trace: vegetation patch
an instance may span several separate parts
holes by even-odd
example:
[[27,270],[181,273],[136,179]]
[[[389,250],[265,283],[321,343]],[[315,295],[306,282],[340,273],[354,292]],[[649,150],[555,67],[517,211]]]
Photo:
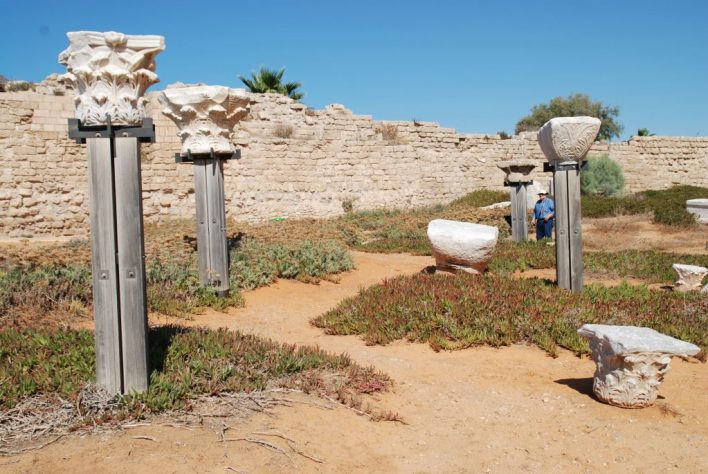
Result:
[[708,345],[708,299],[697,293],[668,293],[626,284],[613,288],[590,285],[581,293],[568,292],[549,283],[535,279],[517,279],[489,274],[478,276],[463,274],[453,276],[420,274],[394,278],[363,290],[355,297],[344,300],[339,306],[313,320],[313,325],[325,329],[326,333],[342,335],[359,334],[369,344],[386,344],[399,339],[428,343],[435,349],[459,349],[479,345],[502,346],[520,342],[532,343],[555,356],[559,346],[579,354],[590,352],[587,343],[575,331],[584,323],[645,326],[696,344],[705,349]]
[[[160,228],[158,235],[167,234],[164,238],[165,245],[161,247],[152,243],[147,250],[146,275],[148,310],[178,317],[199,313],[206,308],[222,310],[230,306],[240,307],[244,301],[238,289],[250,289],[269,284],[278,278],[292,278],[314,283],[322,279],[335,280],[334,274],[352,269],[354,264],[343,243],[335,241],[300,241],[288,244],[268,243],[247,240],[234,242],[231,252],[231,293],[225,298],[216,297],[215,292],[200,285],[196,261],[196,248],[190,239],[185,240]],[[92,280],[90,266],[90,250],[88,242],[74,241],[63,246],[54,246],[50,252],[45,250],[9,252],[0,263],[0,321],[7,327],[34,327],[45,325],[65,326],[73,319],[89,316],[92,303]]]
[[[649,283],[674,283],[675,273],[672,268],[672,264],[678,262],[694,265],[708,266],[708,255],[666,253],[653,250],[624,250],[617,252],[605,252],[599,251],[583,253],[584,270],[588,273],[600,276],[641,279]],[[556,258],[554,246],[550,246],[545,242],[530,241],[522,242],[502,241],[497,244],[493,258],[488,268],[492,273],[505,274],[532,269],[540,269],[555,268]]]
[[223,329],[216,331],[175,327],[151,328],[149,335],[151,372],[148,391],[124,396],[114,396],[94,387],[95,357],[93,334],[88,331],[60,330],[53,331],[13,330],[0,331],[0,454],[12,454],[42,446],[47,437],[59,437],[84,428],[108,427],[162,412],[178,410],[184,415],[211,403],[223,406],[225,418],[240,412],[261,411],[279,402],[267,394],[281,388],[309,393],[342,403],[375,420],[398,419],[398,415],[362,407],[361,395],[387,391],[393,383],[387,376],[373,369],[357,365],[345,355],[334,355],[315,348],[279,344],[268,340]]
[[686,227],[696,225],[695,217],[686,210],[686,200],[700,198],[708,196],[708,188],[685,185],[681,185],[665,190],[654,190],[644,191],[631,195],[620,197],[608,197],[596,195],[586,195],[582,197],[582,217],[611,217],[621,215],[631,215],[652,212],[655,222],[671,226]]

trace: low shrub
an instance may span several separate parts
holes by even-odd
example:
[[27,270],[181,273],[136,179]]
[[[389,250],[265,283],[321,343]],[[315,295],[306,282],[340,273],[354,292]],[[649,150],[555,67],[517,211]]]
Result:
[[369,344],[386,344],[399,339],[429,343],[435,349],[459,349],[482,344],[498,346],[521,342],[533,343],[554,356],[560,346],[579,354],[588,352],[587,342],[577,335],[576,330],[586,323],[646,326],[708,348],[708,299],[697,293],[668,293],[625,284],[615,289],[589,285],[582,293],[573,293],[536,279],[517,279],[489,274],[478,276],[463,274],[453,276],[419,274],[394,278],[361,291],[357,296],[344,300],[337,307],[313,320],[312,324],[325,330],[327,334],[359,334]]
[[655,190],[643,191],[629,196],[619,197],[583,196],[581,206],[583,217],[610,217],[618,215],[625,215],[639,214],[647,212],[653,212],[655,222],[672,226],[686,227],[695,225],[696,221],[694,216],[686,210],[686,200],[708,196],[708,188],[685,185],[681,185],[664,190]]
[[334,241],[321,241],[315,242],[303,241],[290,244],[262,243],[257,241],[245,240],[239,247],[231,251],[231,277],[232,287],[251,289],[269,284],[278,278],[289,278],[309,282],[330,278],[335,274],[354,269],[354,263],[346,248],[341,243]]
[[291,138],[294,132],[294,128],[290,125],[286,124],[279,124],[274,128],[273,133],[275,137],[284,139]]
[[[318,348],[283,345],[253,336],[225,330],[214,331],[173,327],[150,328],[149,336],[151,372],[148,392],[121,399],[125,411],[124,416],[139,416],[147,412],[189,408],[189,400],[203,394],[214,395],[224,392],[250,392],[264,389],[268,386],[281,387],[295,386],[338,398],[338,391],[356,393],[384,391],[390,386],[390,379],[372,368],[359,367],[345,355],[333,355]],[[51,332],[6,330],[0,332],[0,407],[10,408],[26,397],[36,394],[55,393],[73,401],[84,384],[95,381],[95,355],[93,335],[90,331],[59,330]],[[326,374],[337,374],[338,386],[328,385],[323,381]]]
[[587,167],[580,175],[581,192],[584,194],[595,195],[600,195],[609,197],[617,195],[621,193],[624,187],[624,177],[621,167],[606,155],[598,157],[588,157],[588,162]]
[[[643,280],[648,283],[672,283],[675,278],[675,273],[672,268],[672,264],[678,262],[707,267],[708,263],[708,255],[666,253],[653,250],[625,250],[617,252],[583,252],[584,269],[586,273],[617,278],[634,278]],[[522,242],[502,241],[498,243],[489,266],[490,272],[502,275],[530,269],[542,269],[555,268],[556,260],[555,247],[548,245],[544,242],[530,241]]]

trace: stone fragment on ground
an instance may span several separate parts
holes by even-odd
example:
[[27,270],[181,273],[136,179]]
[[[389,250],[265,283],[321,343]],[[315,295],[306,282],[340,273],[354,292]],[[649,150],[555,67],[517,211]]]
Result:
[[669,370],[669,366],[672,356],[689,357],[701,352],[698,346],[660,333],[652,329],[643,327],[593,324],[585,324],[578,330],[578,334],[588,339],[593,359],[596,363],[593,385],[593,390],[598,399],[611,405],[626,408],[640,408],[652,405],[657,397],[658,387]]
[[680,264],[676,263],[671,266],[677,272],[677,278],[674,284],[674,289],[681,291],[688,291],[697,290],[702,287],[702,282],[706,275],[708,275],[708,268],[693,265]]
[[429,223],[427,232],[433,251],[433,255],[436,261],[436,266],[438,270],[454,272],[460,270],[470,273],[481,273],[485,271],[491,259],[498,237],[499,232],[496,227],[479,224],[440,219],[435,219]]
[[695,215],[696,220],[700,223],[704,224],[708,223],[708,198],[700,198],[698,199],[691,199],[686,201],[686,207],[687,211]]
[[507,208],[511,206],[511,201],[501,201],[503,202],[498,202],[490,205],[481,207],[481,209],[492,209]]

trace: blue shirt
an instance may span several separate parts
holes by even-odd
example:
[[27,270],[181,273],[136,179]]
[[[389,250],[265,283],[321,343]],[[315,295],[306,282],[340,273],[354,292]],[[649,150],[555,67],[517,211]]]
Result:
[[534,207],[533,217],[538,220],[545,218],[549,214],[554,214],[555,207],[552,199],[546,197],[543,201],[538,200]]

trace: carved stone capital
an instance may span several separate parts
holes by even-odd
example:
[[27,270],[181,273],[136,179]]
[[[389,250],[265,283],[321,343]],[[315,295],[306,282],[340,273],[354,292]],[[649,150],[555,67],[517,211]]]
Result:
[[580,116],[578,117],[558,117],[550,120],[538,131],[538,138],[539,144],[547,159],[551,164],[567,162],[579,162],[583,159],[593,143],[600,129],[601,121],[595,117]]
[[505,182],[510,184],[529,183],[533,181],[530,175],[531,171],[536,167],[536,163],[532,160],[510,160],[508,161],[501,161],[497,163],[497,167],[504,171],[506,174]]
[[70,46],[59,55],[59,62],[67,66],[67,73],[61,77],[64,82],[72,86],[76,94],[75,102],[76,116],[85,126],[106,125],[106,116],[110,115],[112,125],[140,125],[145,115],[144,107],[146,100],[143,96],[149,86],[159,81],[155,71],[155,56],[165,49],[163,36],[127,35],[115,32],[102,32],[80,31],[67,33]]
[[625,408],[640,408],[652,405],[656,399],[658,387],[669,370],[669,366],[672,355],[689,356],[699,353],[700,348],[694,345],[662,334],[649,328],[626,326],[587,324],[578,329],[578,333],[589,340],[593,360],[597,363],[593,384],[593,390],[598,399],[606,403]]
[[248,115],[250,108],[251,100],[243,89],[231,89],[227,87],[200,85],[187,86],[179,84],[169,87],[160,94],[159,99],[164,108],[162,112],[168,117],[175,122],[179,129],[179,135],[182,141],[182,153],[202,154],[208,153],[212,150],[216,153],[232,153],[234,148],[229,139],[231,131],[236,123]]

